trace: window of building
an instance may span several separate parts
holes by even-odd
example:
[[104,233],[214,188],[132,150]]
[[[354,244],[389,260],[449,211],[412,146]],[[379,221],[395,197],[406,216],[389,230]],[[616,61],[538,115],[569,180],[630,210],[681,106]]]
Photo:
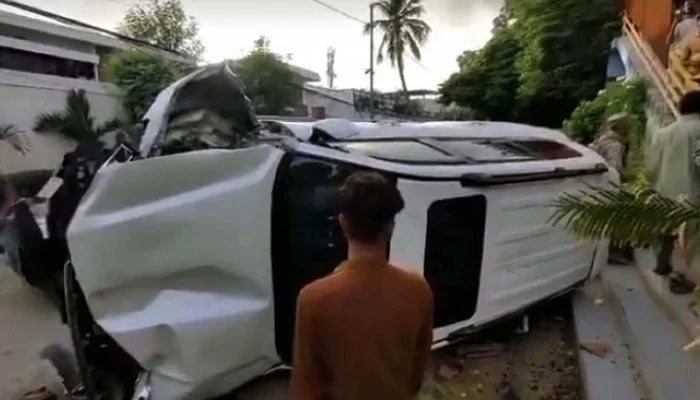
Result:
[[47,55],[34,53],[27,51],[14,49],[6,47],[0,47],[0,69],[6,69],[25,72],[58,76],[70,78],[74,78],[91,80],[95,80],[95,65],[91,63]]

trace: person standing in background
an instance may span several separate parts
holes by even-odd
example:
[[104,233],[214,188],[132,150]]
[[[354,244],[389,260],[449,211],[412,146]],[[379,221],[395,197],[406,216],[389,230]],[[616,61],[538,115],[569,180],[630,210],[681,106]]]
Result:
[[[603,157],[610,166],[616,170],[622,179],[624,171],[628,149],[628,137],[630,129],[630,123],[628,115],[624,113],[620,113],[609,117],[604,126],[604,130],[590,146],[595,151]],[[631,247],[627,246],[622,247],[611,245],[609,252],[609,261],[611,264],[624,265],[630,264],[633,260],[633,252]]]
[[[680,100],[679,109],[681,116],[676,122],[660,130],[652,139],[650,150],[647,155],[647,173],[655,191],[666,197],[678,200],[684,199],[694,202],[700,201],[700,90],[685,94]],[[675,240],[673,236],[667,236],[658,250],[656,267],[654,272],[659,275],[666,276],[673,272],[671,260]],[[677,283],[685,283],[678,277],[675,287],[679,287]]]
[[379,173],[359,172],[348,177],[341,191],[341,210],[339,222],[348,242],[348,259],[331,275],[307,285],[299,294],[297,309],[290,390],[292,400],[364,400],[376,399],[409,400],[415,398],[420,389],[432,342],[433,316],[433,297],[430,287],[422,276],[392,266],[387,259],[388,245],[393,232],[395,216],[404,208],[404,201],[395,184]]

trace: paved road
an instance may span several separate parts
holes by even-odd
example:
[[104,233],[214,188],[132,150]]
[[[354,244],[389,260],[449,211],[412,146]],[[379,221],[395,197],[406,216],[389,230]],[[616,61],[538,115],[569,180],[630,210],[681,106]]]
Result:
[[59,393],[63,392],[60,380],[49,363],[40,359],[39,352],[47,346],[58,343],[70,349],[70,340],[68,331],[61,323],[59,314],[56,308],[42,293],[26,284],[5,265],[0,254],[0,399],[13,400],[24,391],[42,386],[47,386]]

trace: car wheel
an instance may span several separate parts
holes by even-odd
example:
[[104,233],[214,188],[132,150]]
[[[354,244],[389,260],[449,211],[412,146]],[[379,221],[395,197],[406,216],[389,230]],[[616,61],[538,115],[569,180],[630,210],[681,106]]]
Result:
[[106,334],[102,330],[94,320],[88,307],[83,293],[76,279],[75,270],[69,261],[64,268],[65,301],[67,321],[69,328],[80,373],[88,400],[124,400],[131,399],[138,374],[141,370],[137,363]]

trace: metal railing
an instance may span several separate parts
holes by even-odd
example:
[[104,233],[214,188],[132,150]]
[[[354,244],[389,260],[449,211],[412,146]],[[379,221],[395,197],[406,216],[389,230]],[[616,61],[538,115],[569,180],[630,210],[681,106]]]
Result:
[[681,78],[678,74],[680,68],[684,68],[678,59],[670,60],[669,63],[672,67],[668,69],[665,68],[647,41],[639,30],[626,13],[623,17],[623,29],[639,58],[646,73],[661,94],[667,106],[675,118],[679,118],[680,114],[678,104],[683,94],[690,90],[686,77]]

